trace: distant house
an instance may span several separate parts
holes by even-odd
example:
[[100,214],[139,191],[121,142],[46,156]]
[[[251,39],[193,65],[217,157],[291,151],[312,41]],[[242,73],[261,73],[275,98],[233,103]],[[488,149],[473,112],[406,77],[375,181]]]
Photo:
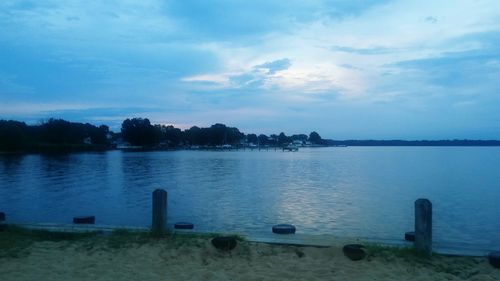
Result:
[[293,145],[299,146],[303,146],[304,142],[301,140],[294,140],[293,143]]
[[277,138],[269,136],[268,139],[268,141],[273,142],[277,141]]

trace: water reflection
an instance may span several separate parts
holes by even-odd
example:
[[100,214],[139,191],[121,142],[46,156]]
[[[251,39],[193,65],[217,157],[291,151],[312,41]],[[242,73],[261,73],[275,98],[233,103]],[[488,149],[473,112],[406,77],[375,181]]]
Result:
[[192,221],[198,230],[215,231],[267,232],[275,223],[291,223],[297,226],[298,232],[308,233],[400,239],[403,233],[413,228],[413,201],[421,197],[429,198],[434,204],[434,231],[436,244],[457,243],[468,243],[485,247],[499,241],[500,213],[496,206],[500,199],[500,195],[497,191],[500,180],[500,148],[447,148],[356,147],[350,148],[301,149],[298,153],[283,153],[279,151],[249,151],[227,152],[195,151],[124,153],[119,151],[45,156],[37,155],[0,156],[0,206],[14,222],[70,222],[73,215],[96,214],[98,223],[148,226],[150,222],[152,191],[157,188],[168,189],[169,207],[168,218],[171,223],[178,221]]

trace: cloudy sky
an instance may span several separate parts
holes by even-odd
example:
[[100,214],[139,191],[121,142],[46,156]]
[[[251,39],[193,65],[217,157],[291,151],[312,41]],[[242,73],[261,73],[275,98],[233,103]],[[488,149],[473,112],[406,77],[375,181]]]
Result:
[[50,117],[108,125],[117,130],[124,119],[130,117],[148,117],[153,123],[172,124],[178,127],[205,126],[218,122],[237,127],[247,133],[307,133],[316,129],[323,137],[337,139],[365,138],[386,139],[445,139],[449,138],[500,139],[500,1],[496,0],[406,0],[330,0],[264,0],[163,1],[159,0],[80,1],[74,0],[1,0],[0,5],[0,118],[36,123]]

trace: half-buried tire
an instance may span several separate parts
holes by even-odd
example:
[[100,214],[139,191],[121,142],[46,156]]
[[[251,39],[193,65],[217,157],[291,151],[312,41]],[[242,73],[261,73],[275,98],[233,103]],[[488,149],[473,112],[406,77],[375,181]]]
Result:
[[187,222],[178,222],[174,224],[174,229],[193,229],[194,227],[195,226],[191,223]]
[[211,242],[214,247],[221,250],[227,251],[231,250],[235,248],[237,244],[237,240],[233,237],[225,236],[220,236],[212,239]]
[[95,216],[78,216],[73,218],[73,223],[76,224],[95,224]]
[[272,232],[278,234],[293,234],[297,231],[296,230],[295,226],[288,224],[279,224],[272,227]]
[[488,256],[489,263],[494,267],[496,268],[500,268],[500,251],[493,251],[495,252],[490,252]]
[[364,248],[364,246],[360,244],[348,244],[343,247],[343,252],[345,256],[354,261],[357,261],[365,258],[366,254],[366,253],[363,248]]
[[411,231],[410,232],[406,232],[405,235],[405,240],[408,241],[414,242],[415,240],[415,232]]

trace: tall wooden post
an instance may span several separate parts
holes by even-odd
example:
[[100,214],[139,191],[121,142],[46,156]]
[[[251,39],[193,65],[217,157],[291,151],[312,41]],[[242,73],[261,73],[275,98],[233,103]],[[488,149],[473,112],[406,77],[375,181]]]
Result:
[[160,189],[156,189],[153,193],[152,219],[152,232],[156,234],[162,234],[166,231],[167,217],[167,191]]
[[431,256],[432,252],[432,203],[427,199],[419,199],[415,201],[415,247],[416,251],[427,256]]

